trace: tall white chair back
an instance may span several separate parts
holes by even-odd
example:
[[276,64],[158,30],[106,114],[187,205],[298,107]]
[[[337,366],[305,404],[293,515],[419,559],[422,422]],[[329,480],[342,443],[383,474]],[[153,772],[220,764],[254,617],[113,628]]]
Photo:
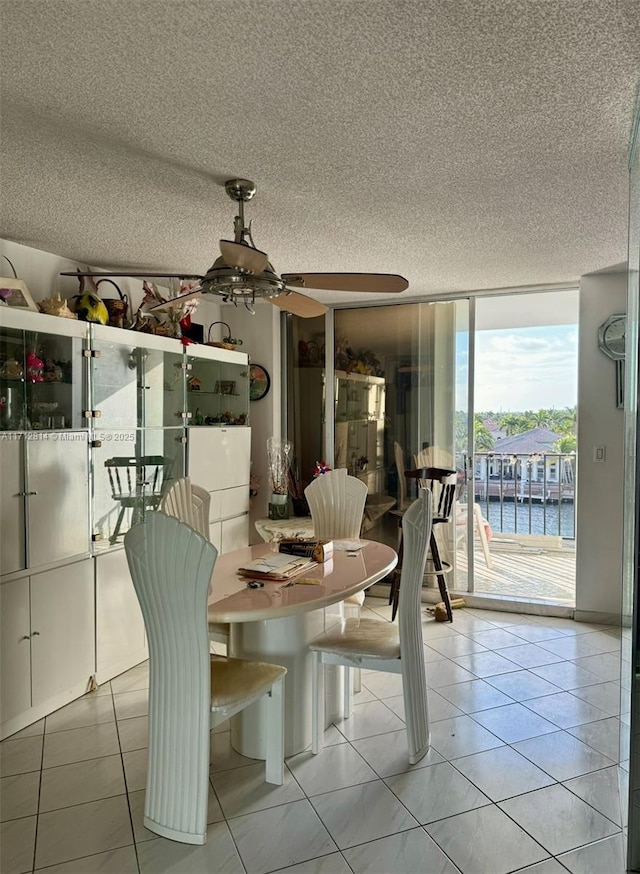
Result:
[[[208,491],[192,483],[189,477],[183,477],[174,481],[163,496],[159,510],[169,516],[173,516],[188,525],[202,535],[205,539],[210,540],[210,510],[211,496]],[[209,626],[210,641],[228,645],[230,632],[228,624],[211,622]]]
[[305,489],[305,496],[310,507],[315,537],[322,539],[351,539],[359,537],[367,494],[367,486],[360,480],[347,474],[346,469],[338,469],[319,476]]
[[410,762],[414,756],[422,757],[429,747],[429,733],[426,672],[424,657],[421,605],[421,591],[432,530],[433,508],[432,496],[429,489],[419,488],[419,498],[406,512],[403,518],[404,553],[401,574],[398,614],[398,626],[402,667],[403,690]]
[[210,583],[217,555],[216,548],[195,531],[175,519],[159,513],[148,513],[144,523],[134,527],[125,535],[125,549],[136,593],[140,603],[148,639],[150,668],[148,770],[145,803],[145,824],[158,834],[192,843],[204,843],[194,838],[206,834],[208,797],[211,682],[207,605]]
[[275,665],[210,655],[207,614],[209,588],[217,554],[216,547],[180,520],[154,511],[125,535],[125,551],[148,636],[150,669],[148,764],[143,825],[157,834],[183,843],[202,844],[206,842],[210,755],[210,729],[267,695],[266,781],[281,785],[284,777],[283,682],[286,668]]
[[208,540],[211,540],[210,531],[211,493],[205,489],[191,482],[191,489],[192,505],[194,516],[194,520],[195,524],[192,526]]
[[[360,535],[365,504],[368,491],[367,486],[360,480],[347,474],[346,469],[340,468],[319,476],[309,484],[305,490],[305,496],[310,507],[315,537],[322,539],[357,539]],[[365,592],[358,592],[341,602],[343,617],[359,617],[365,598]],[[359,692],[361,688],[360,671],[355,671],[354,690]],[[346,683],[350,690],[351,684]]]
[[[429,748],[430,739],[428,713],[426,671],[424,659],[420,594],[432,528],[432,499],[429,489],[420,489],[418,498],[405,513],[403,520],[404,542],[404,555],[401,580],[398,624],[369,619],[351,620],[326,632],[309,645],[314,654],[313,669],[313,752],[317,753],[321,746],[322,731],[321,720],[323,693],[323,665],[327,664],[385,672],[400,673],[402,677],[409,760],[412,765],[424,757]],[[345,688],[345,711],[348,707],[349,691]]]
[[161,512],[174,517],[187,524],[207,539],[210,539],[209,523],[210,507],[210,493],[204,489],[193,484],[189,477],[183,477],[174,481],[164,494],[159,508]]

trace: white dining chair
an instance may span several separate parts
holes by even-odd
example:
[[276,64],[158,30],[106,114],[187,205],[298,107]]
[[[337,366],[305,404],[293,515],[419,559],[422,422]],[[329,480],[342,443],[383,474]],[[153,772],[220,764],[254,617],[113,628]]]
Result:
[[349,712],[351,701],[348,678],[350,667],[401,674],[405,707],[408,750],[410,765],[419,762],[428,751],[430,742],[420,594],[432,527],[432,503],[430,490],[421,488],[417,499],[405,513],[403,519],[404,554],[399,599],[398,624],[370,619],[350,620],[329,630],[310,643],[310,648],[313,654],[312,675],[312,753],[318,753],[322,745],[323,724],[320,717],[324,698],[324,665],[339,665],[345,667],[345,714]]
[[[307,487],[304,493],[310,508],[315,538],[331,540],[342,539],[354,540],[360,537],[365,504],[368,491],[366,484],[357,478],[347,475],[347,469],[340,468],[318,476]],[[344,618],[359,618],[366,594],[362,591],[345,599],[342,603],[342,614]],[[355,670],[353,680],[353,690],[359,692],[361,688],[360,670]]]
[[[348,475],[346,469],[338,469],[316,477],[304,491],[311,513],[315,538],[331,540],[346,539],[350,540],[359,539],[367,494],[367,485],[357,478]],[[343,601],[347,608],[353,608],[359,616],[361,606],[364,602],[364,592],[360,592]]]
[[[187,524],[203,536],[206,540],[210,540],[210,511],[211,495],[207,490],[192,483],[189,477],[182,477],[175,480],[165,492],[160,503],[159,510],[167,515],[172,516]],[[228,648],[230,632],[229,624],[210,622],[209,627],[209,641],[225,644]]]
[[284,667],[209,654],[207,602],[217,549],[196,531],[175,518],[156,512],[149,512],[143,522],[133,527],[125,536],[125,551],[148,637],[150,671],[148,764],[143,825],[155,833],[182,843],[201,844],[206,842],[211,729],[267,695],[266,782],[282,786],[284,773]]

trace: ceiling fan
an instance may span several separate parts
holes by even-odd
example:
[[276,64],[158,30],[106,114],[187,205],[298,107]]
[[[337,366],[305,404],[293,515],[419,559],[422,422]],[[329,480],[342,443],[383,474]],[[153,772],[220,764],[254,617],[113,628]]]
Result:
[[[166,308],[203,294],[213,294],[222,297],[223,302],[243,305],[253,314],[256,300],[264,299],[286,311],[303,318],[313,318],[324,314],[329,308],[296,290],[303,288],[352,292],[385,293],[400,293],[408,287],[408,281],[398,274],[356,273],[292,273],[276,274],[266,253],[258,249],[253,242],[250,223],[245,226],[244,205],[256,194],[256,186],[252,181],[244,179],[231,179],[224,184],[229,197],[238,203],[238,213],[234,220],[234,240],[220,240],[220,254],[205,275],[132,273],[99,273],[101,277],[120,276],[144,278],[174,278],[198,280],[200,284],[198,288],[149,309],[156,310]],[[66,275],[99,275],[95,273],[88,274],[75,273]]]

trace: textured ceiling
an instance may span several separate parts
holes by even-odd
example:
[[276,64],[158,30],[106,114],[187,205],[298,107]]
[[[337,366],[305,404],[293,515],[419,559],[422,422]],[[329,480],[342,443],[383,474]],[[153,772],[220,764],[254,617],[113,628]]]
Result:
[[[2,7],[2,206],[0,236],[96,266],[205,272],[216,254],[218,238],[231,236],[234,206],[220,185],[231,176],[245,176],[257,182],[258,194],[248,208],[257,245],[268,252],[277,271],[369,271],[402,273],[411,286],[399,299],[442,292],[565,282],[626,258],[627,158],[640,64],[640,0],[265,0],[4,0]],[[368,297],[317,292],[314,296],[327,302]]]

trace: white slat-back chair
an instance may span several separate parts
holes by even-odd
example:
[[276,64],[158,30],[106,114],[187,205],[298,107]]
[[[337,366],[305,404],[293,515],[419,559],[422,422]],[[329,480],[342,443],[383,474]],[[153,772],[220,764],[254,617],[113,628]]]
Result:
[[[367,494],[367,486],[360,480],[347,474],[346,469],[338,469],[316,477],[305,490],[305,496],[309,505],[313,523],[314,537],[321,539],[333,540],[342,539],[359,539]],[[364,593],[360,592],[343,601],[347,608],[351,608],[359,615],[361,605],[364,603]]]
[[312,753],[319,752],[322,742],[323,726],[320,718],[324,696],[323,664],[342,665],[345,669],[345,713],[350,705],[351,699],[348,683],[349,667],[402,674],[408,748],[410,765],[421,760],[429,749],[430,737],[428,715],[426,669],[424,659],[420,595],[432,527],[432,499],[429,489],[420,489],[418,498],[405,513],[403,519],[404,552],[399,600],[398,624],[370,619],[348,620],[342,625],[335,627],[311,642],[310,647],[314,655],[313,669]]
[[283,779],[284,744],[283,723],[283,687],[284,667],[211,655],[209,651],[207,602],[217,549],[192,528],[176,519],[158,512],[151,512],[125,535],[125,551],[148,637],[150,670],[148,764],[143,825],[155,833],[182,843],[201,844],[206,842],[210,755],[210,729],[267,695],[266,782],[282,785]]
[[[346,469],[340,468],[319,476],[310,483],[304,491],[311,513],[315,537],[329,540],[346,539],[350,540],[359,539],[368,489],[364,482],[347,474]],[[342,601],[344,618],[359,618],[365,597],[365,592],[359,592]],[[355,671],[354,684],[355,691],[360,691],[361,685],[360,671]]]
[[[182,477],[174,481],[164,494],[159,508],[161,512],[174,517],[187,524],[203,536],[206,540],[210,540],[210,509],[211,495],[207,490],[192,483],[189,477]],[[228,624],[210,622],[209,627],[209,636],[211,641],[226,644],[228,647],[230,630]]]

